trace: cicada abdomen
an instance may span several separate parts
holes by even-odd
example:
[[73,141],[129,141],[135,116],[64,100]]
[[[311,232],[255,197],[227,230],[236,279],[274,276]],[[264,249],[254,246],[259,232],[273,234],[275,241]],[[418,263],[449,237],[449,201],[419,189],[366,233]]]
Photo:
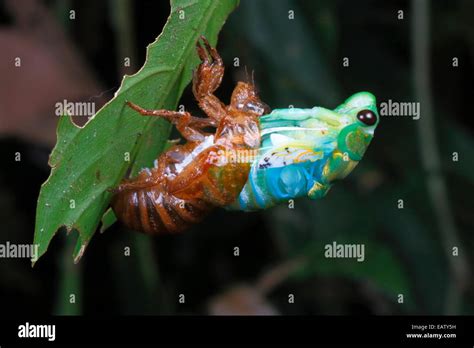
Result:
[[[120,220],[131,229],[151,234],[179,232],[200,221],[215,207],[228,205],[234,201],[242,189],[247,179],[250,166],[248,163],[221,163],[219,157],[223,152],[222,146],[212,145],[208,147],[203,147],[197,144],[192,151],[189,151],[191,143],[181,146],[176,146],[161,155],[155,168],[142,171],[136,179],[124,181],[117,189],[112,200],[112,208]],[[183,161],[175,162],[170,158],[183,158]],[[209,143],[215,136],[210,136]]]
[[134,230],[150,234],[169,233],[179,232],[186,229],[191,225],[201,221],[212,208],[203,201],[198,199],[186,201],[170,194],[160,185],[145,188],[125,190],[115,195],[112,204],[113,209],[115,213],[126,226]]

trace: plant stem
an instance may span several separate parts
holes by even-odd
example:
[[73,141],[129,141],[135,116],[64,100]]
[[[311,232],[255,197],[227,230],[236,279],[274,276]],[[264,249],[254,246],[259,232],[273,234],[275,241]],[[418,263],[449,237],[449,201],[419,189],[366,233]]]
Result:
[[435,215],[436,221],[439,227],[441,240],[450,269],[449,281],[444,310],[446,314],[454,314],[458,312],[468,273],[468,268],[463,252],[459,249],[459,256],[453,256],[452,247],[461,248],[448,197],[445,180],[442,174],[434,122],[430,75],[430,66],[429,5],[427,0],[412,0],[412,33],[413,37],[412,44],[414,71],[414,82],[415,94],[423,110],[423,114],[417,122],[419,139],[419,149],[423,167],[427,176],[426,180],[428,192]]
[[[82,263],[74,264],[71,260],[71,255],[74,249],[76,242],[76,238],[67,238],[62,234],[64,245],[58,259],[59,276],[58,287],[53,312],[54,315],[82,315]],[[74,303],[71,303],[71,296],[74,296]]]
[[[136,64],[135,38],[135,34],[133,16],[133,8],[131,0],[113,0],[108,4],[112,14],[112,20],[115,32],[115,41],[117,46],[118,66],[118,71],[121,79],[127,72],[129,73],[134,72]],[[130,60],[130,67],[125,66],[124,61],[125,57]]]

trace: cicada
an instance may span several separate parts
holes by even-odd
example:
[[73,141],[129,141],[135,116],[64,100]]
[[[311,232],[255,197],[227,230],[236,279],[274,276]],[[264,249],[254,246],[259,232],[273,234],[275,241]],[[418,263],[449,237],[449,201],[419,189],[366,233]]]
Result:
[[254,84],[249,82],[238,82],[231,96],[230,103],[226,105],[214,95],[222,80],[224,72],[224,64],[217,50],[202,36],[202,44],[198,41],[196,47],[201,62],[193,76],[193,93],[199,106],[208,117],[196,117],[187,112],[164,110],[148,110],[129,101],[128,106],[137,111],[140,115],[162,117],[174,124],[186,142],[180,145],[174,145],[158,157],[153,168],[145,168],[134,179],[125,179],[115,190],[111,205],[119,220],[131,229],[151,234],[179,232],[200,221],[215,207],[247,211],[265,209],[294,198],[306,196],[314,200],[325,196],[332,184],[348,175],[360,161],[372,139],[379,120],[375,98],[370,92],[361,92],[353,95],[334,110],[321,107],[276,109],[272,111],[259,97]]

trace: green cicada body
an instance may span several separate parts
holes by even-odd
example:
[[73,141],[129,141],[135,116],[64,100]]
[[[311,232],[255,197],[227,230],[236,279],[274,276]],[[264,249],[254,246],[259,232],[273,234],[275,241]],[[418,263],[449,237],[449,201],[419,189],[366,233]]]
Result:
[[316,199],[324,196],[335,180],[341,179],[348,175],[360,161],[372,138],[379,119],[375,98],[371,93],[362,92],[354,95],[334,110],[317,107],[306,109],[291,108],[287,109],[277,109],[267,115],[260,117],[261,145],[256,158],[251,165],[248,179],[237,200],[228,208],[247,211],[267,208],[288,200],[304,196]]

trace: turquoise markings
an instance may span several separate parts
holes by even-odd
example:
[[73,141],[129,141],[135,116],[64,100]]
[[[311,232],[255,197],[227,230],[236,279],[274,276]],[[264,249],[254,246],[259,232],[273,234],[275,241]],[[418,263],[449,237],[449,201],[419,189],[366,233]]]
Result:
[[291,199],[306,196],[316,199],[324,196],[334,181],[344,178],[356,165],[362,157],[372,138],[379,119],[377,111],[375,98],[371,93],[361,92],[352,96],[334,110],[317,107],[309,109],[278,109],[260,118],[261,146],[256,157],[252,163],[248,180],[235,203],[227,208],[249,211],[268,208]]

